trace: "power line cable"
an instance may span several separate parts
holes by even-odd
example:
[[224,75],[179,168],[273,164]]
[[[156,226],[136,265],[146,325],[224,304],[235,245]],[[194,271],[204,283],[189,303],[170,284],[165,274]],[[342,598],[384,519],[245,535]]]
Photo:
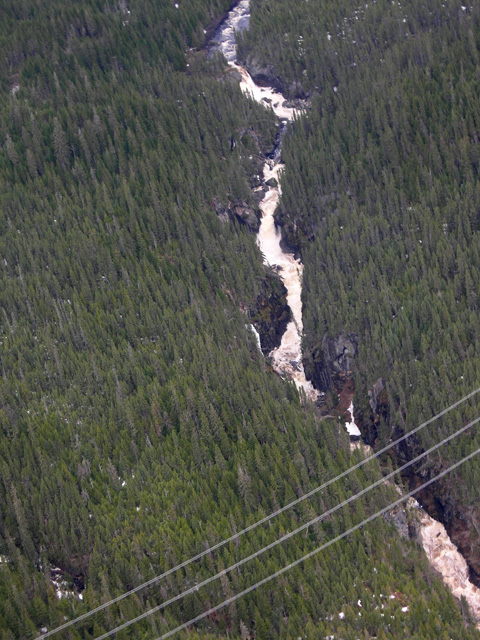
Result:
[[283,574],[314,556],[323,550],[354,532],[382,515],[403,502],[447,474],[460,466],[480,453],[480,447],[478,449],[426,482],[380,510],[331,540],[274,573],[235,595],[184,623],[178,626],[156,639],[157,640],[164,640],[202,620],[260,587]]
[[459,436],[480,421],[480,416],[474,420],[429,449],[423,452],[416,457],[357,493],[292,531],[223,570],[164,602],[146,611],[134,618],[99,636],[94,640],[105,640],[120,631],[154,614],[188,595],[197,591],[210,583],[227,574],[275,547],[315,524],[379,486],[417,462],[448,442]]
[[346,470],[335,477],[316,487],[305,494],[231,536],[221,541],[159,575],[108,601],[44,634],[37,636],[37,640],[43,640],[82,621],[133,594],[150,586],[194,562],[200,559],[253,530],[259,526],[268,522],[280,514],[308,499],[337,481],[343,478],[384,453],[388,450],[421,430],[430,424],[459,406],[480,392],[479,387],[406,434]]

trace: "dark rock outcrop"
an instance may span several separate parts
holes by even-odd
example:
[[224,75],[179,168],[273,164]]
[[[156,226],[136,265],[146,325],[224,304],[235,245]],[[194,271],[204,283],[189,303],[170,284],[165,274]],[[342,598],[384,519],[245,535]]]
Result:
[[385,379],[379,378],[368,392],[371,414],[365,418],[360,410],[360,422],[362,426],[362,434],[367,444],[369,444],[374,449],[377,441],[379,425],[383,418],[384,423],[389,424],[389,405]]
[[408,539],[412,537],[406,513],[405,508],[399,506],[386,513],[384,517],[386,521],[394,525],[398,532],[401,537]]
[[260,225],[259,216],[252,207],[244,203],[233,206],[233,211],[235,215],[239,221],[247,226],[251,231],[258,232],[258,230]]
[[334,387],[338,391],[343,385],[346,378],[352,370],[354,359],[358,351],[358,337],[354,334],[340,334],[338,337],[332,337],[324,336],[322,342],[304,355],[303,362],[306,376],[319,391],[326,392]]
[[271,178],[265,182],[265,186],[266,185],[273,188],[278,186],[278,183],[276,179],[272,177],[273,178]]
[[255,202],[258,204],[262,201],[269,188],[263,185],[262,186],[255,188],[252,192],[252,196]]
[[252,233],[253,232],[257,233],[260,225],[260,211],[255,209],[247,203],[236,201],[232,202],[228,201],[226,205],[218,199],[214,199],[213,205],[215,212],[222,222],[225,222],[236,219],[241,223],[246,225]]
[[260,86],[271,87],[291,100],[304,100],[309,97],[308,93],[299,81],[296,79],[286,83],[282,76],[277,73],[273,65],[259,61],[255,56],[250,54],[246,59],[241,61],[247,69],[255,83]]
[[386,386],[385,380],[383,378],[379,378],[374,384],[371,390],[367,391],[370,399],[369,402],[372,412],[374,416],[378,415],[379,411],[381,405],[385,404],[386,400],[384,392],[385,392]]
[[[476,586],[480,588],[480,548],[478,535],[480,520],[480,515],[478,507],[471,505],[464,504],[458,500],[459,493],[468,493],[466,486],[462,489],[456,484],[452,485],[447,479],[442,479],[418,492],[415,497],[429,515],[443,524],[450,538],[465,559],[469,568],[470,579]],[[410,490],[419,486],[440,472],[443,467],[441,464],[432,464],[423,469],[417,465],[413,465],[403,476]]]
[[242,61],[257,86],[274,87],[278,92],[283,93],[284,84],[282,77],[275,73],[274,66],[269,64],[260,62],[255,56],[249,55],[246,60]]
[[284,332],[291,319],[291,310],[287,303],[287,290],[280,277],[272,270],[268,272],[266,277],[262,284],[262,292],[257,298],[255,306],[249,310],[250,318],[260,335],[262,352],[266,355],[273,349],[279,346]]

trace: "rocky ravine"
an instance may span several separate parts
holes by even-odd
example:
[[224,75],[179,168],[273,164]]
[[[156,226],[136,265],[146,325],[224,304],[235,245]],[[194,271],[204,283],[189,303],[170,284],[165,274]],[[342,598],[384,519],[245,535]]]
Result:
[[[303,266],[299,258],[282,248],[282,234],[275,223],[274,216],[280,196],[279,176],[283,170],[280,153],[282,138],[281,134],[272,158],[267,158],[263,168],[263,186],[259,205],[262,215],[257,237],[257,241],[264,258],[264,263],[279,274],[287,291],[287,303],[292,314],[282,335],[281,343],[268,353],[274,370],[281,376],[294,381],[296,385],[310,400],[317,400],[319,393],[305,375],[302,358],[301,339],[303,329],[301,296]],[[240,0],[217,31],[211,43],[212,49],[221,52],[227,60],[235,73],[240,76],[240,88],[261,104],[271,107],[284,128],[287,122],[293,120],[298,105],[289,102],[272,86],[268,86],[266,82],[259,84],[253,80],[246,68],[237,63],[236,33],[249,27],[249,0]],[[256,330],[265,335],[265,326],[255,323]],[[262,351],[268,348],[261,339]],[[257,315],[262,313],[261,304]],[[283,320],[286,314],[280,314]]]
[[480,589],[472,582],[467,562],[450,539],[444,526],[439,522],[430,517],[423,509],[420,514],[421,525],[418,534],[423,547],[432,565],[442,576],[444,582],[455,597],[460,598],[464,597],[468,603],[473,617],[477,622],[477,628],[480,628]]
[[[478,542],[478,527],[474,524],[480,520],[478,510],[458,503],[452,495],[451,487],[452,477],[438,481],[421,491],[416,496],[422,508],[418,510],[420,522],[416,537],[422,545],[433,567],[442,575],[442,579],[456,597],[465,596],[475,620],[480,629],[480,548]],[[390,439],[395,440],[405,434],[401,428],[391,425],[388,392],[385,380],[380,377],[369,392],[371,415],[361,417],[363,436],[370,446],[375,447],[378,436],[378,426],[381,420],[391,428]],[[441,466],[426,465],[424,461],[405,469],[402,477],[409,490],[416,488],[435,476],[441,470]],[[415,435],[401,443],[389,452],[394,466],[401,466],[424,451]]]
[[[298,256],[284,251],[281,235],[275,224],[274,214],[280,195],[278,177],[282,169],[278,152],[273,160],[266,161],[264,168],[264,196],[259,204],[263,214],[258,234],[258,242],[264,256],[265,261],[280,272],[287,290],[287,301],[293,316],[282,336],[281,345],[269,353],[274,369],[281,375],[293,379],[298,387],[303,389],[309,398],[318,399],[319,394],[307,376],[322,390],[333,389],[342,391],[346,386],[351,399],[353,392],[344,382],[352,383],[351,368],[358,349],[358,338],[353,334],[324,338],[317,348],[303,358],[301,348],[302,323],[301,280],[303,266]],[[281,120],[293,119],[294,109],[277,90],[283,87],[280,79],[272,79],[272,70],[267,67],[254,68],[251,59],[248,64],[253,74],[253,78],[246,69],[236,63],[235,30],[248,28],[249,12],[249,0],[240,0],[215,35],[216,48],[222,52],[241,78],[240,86],[256,100],[272,107]],[[429,515],[421,513],[419,538],[433,566],[439,570],[445,582],[456,596],[465,595],[468,599],[473,614],[478,617],[480,610],[480,591],[467,580],[464,561],[448,537],[447,533],[443,534],[441,524],[430,519]],[[378,381],[371,393],[371,419],[364,435],[369,444],[375,445],[377,424],[381,413],[388,405],[383,381]],[[414,456],[413,451],[402,452],[408,457],[403,458],[400,449],[393,454],[399,458],[395,461],[398,465]],[[408,477],[421,485],[427,478],[416,475],[413,469]],[[428,501],[420,493],[420,499],[427,506]],[[471,573],[479,573],[473,568],[470,560]],[[348,409],[353,415],[353,402]],[[460,549],[467,551],[465,543]]]

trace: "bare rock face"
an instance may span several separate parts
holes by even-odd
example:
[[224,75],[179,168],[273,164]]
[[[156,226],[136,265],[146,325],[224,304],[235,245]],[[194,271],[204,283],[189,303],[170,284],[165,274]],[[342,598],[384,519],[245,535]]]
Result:
[[[469,579],[476,587],[480,587],[480,546],[478,542],[478,534],[480,518],[479,509],[475,506],[468,506],[458,501],[458,494],[447,480],[441,480],[419,492],[416,497],[428,515],[434,518],[438,525],[435,534],[441,537],[448,534],[451,540],[465,560],[468,566]],[[362,433],[369,445],[375,448],[378,437],[383,429],[388,429],[389,437],[395,441],[405,433],[403,427],[392,423],[388,390],[384,378],[379,378],[368,392],[371,411],[370,417],[364,415],[362,421]],[[410,490],[419,486],[438,473],[442,467],[439,461],[430,457],[406,469],[402,475]],[[403,441],[389,452],[394,466],[400,466],[418,456],[424,450],[417,435],[413,435]],[[422,545],[432,547],[433,536],[430,536],[430,541],[423,540]],[[429,522],[428,532],[434,531]],[[436,551],[431,551],[432,556],[436,555]]]
[[400,536],[406,539],[410,539],[410,530],[404,506],[403,508],[400,506],[388,512],[384,516],[386,520],[394,525],[398,532]]
[[321,344],[315,347],[310,353],[304,356],[304,366],[307,378],[312,381],[316,389],[320,391],[325,392],[333,388],[337,389],[343,386],[344,381],[351,371],[353,366],[354,359],[358,352],[358,337],[354,334],[341,334],[335,337],[324,336]]
[[275,88],[279,93],[283,93],[284,85],[282,78],[276,74],[273,65],[266,64],[261,62],[253,56],[248,56],[247,60],[243,61],[248,71],[257,86],[269,86]]
[[272,87],[287,98],[292,101],[292,104],[296,104],[296,101],[308,99],[309,95],[300,81],[296,79],[289,82],[285,82],[284,78],[277,73],[273,65],[259,61],[254,55],[248,55],[246,59],[241,61],[254,81],[259,86]]
[[[476,586],[480,588],[480,551],[478,541],[477,525],[479,517],[478,509],[475,505],[467,506],[459,503],[448,481],[441,481],[418,493],[418,498],[424,509],[444,526],[452,542],[460,552],[468,565],[469,580]],[[419,484],[417,477],[410,478],[410,487]]]
[[370,399],[369,403],[373,414],[376,415],[382,402],[381,397],[386,387],[385,381],[383,378],[379,378],[374,384],[371,390],[367,391]]
[[266,355],[279,346],[284,332],[291,319],[291,310],[287,303],[287,291],[279,275],[272,270],[267,275],[263,283],[262,292],[258,297],[254,308],[249,310],[250,318],[254,325],[260,335],[262,352]]
[[249,230],[255,233],[258,232],[260,224],[260,212],[255,210],[253,207],[243,202],[228,202],[225,206],[219,199],[215,199],[213,203],[215,212],[222,222],[237,219],[241,224],[245,224]]
[[252,207],[242,203],[243,204],[235,205],[233,208],[235,215],[240,222],[244,224],[252,231],[257,232],[259,228],[260,224],[259,219],[256,214]]
[[389,408],[388,393],[386,387],[386,383],[384,378],[379,378],[368,392],[369,400],[371,411],[371,415],[361,417],[362,429],[366,442],[374,448],[378,437],[379,425],[382,419],[384,423],[389,424]]

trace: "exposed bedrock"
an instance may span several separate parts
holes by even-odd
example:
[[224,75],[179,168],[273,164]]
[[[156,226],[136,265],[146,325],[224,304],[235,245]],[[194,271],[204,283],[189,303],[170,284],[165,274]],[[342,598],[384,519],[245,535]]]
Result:
[[285,82],[282,76],[277,73],[272,65],[259,61],[255,56],[251,54],[242,62],[248,71],[255,83],[259,86],[265,86],[272,87],[289,99],[296,99],[305,100],[308,95],[301,83],[296,80],[289,82]]
[[358,337],[353,334],[341,334],[336,337],[325,336],[320,344],[317,344],[311,351],[304,354],[303,362],[307,379],[311,380],[317,390],[324,392],[334,389],[338,392],[343,386],[345,380],[349,375],[352,369],[354,359],[358,352]]
[[282,337],[291,318],[291,311],[287,301],[287,290],[280,277],[273,270],[268,272],[266,277],[262,284],[262,292],[258,297],[254,306],[249,311],[251,320],[260,335],[262,352],[267,355],[274,349],[280,346]]
[[224,222],[236,220],[245,225],[254,233],[258,232],[260,224],[260,213],[259,209],[255,209],[247,203],[235,200],[235,201],[225,204],[218,199],[215,199],[213,203],[214,209],[218,217]]

